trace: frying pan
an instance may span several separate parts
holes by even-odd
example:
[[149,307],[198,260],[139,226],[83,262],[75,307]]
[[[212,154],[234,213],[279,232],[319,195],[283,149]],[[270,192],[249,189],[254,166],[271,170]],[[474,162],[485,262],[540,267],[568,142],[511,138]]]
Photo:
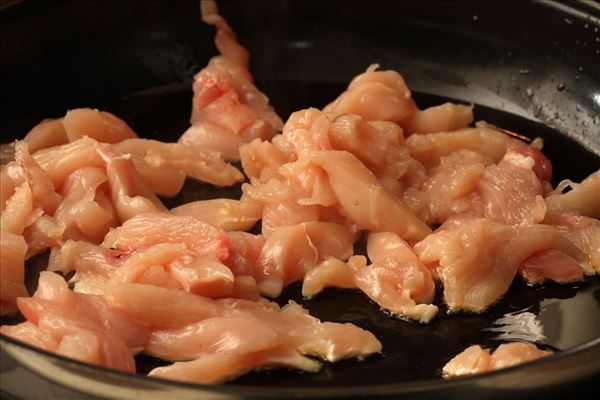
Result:
[[[251,54],[251,68],[258,87],[265,91],[284,120],[294,110],[310,106],[322,107],[339,93],[350,79],[374,62],[402,72],[422,108],[448,99],[475,104],[475,117],[531,137],[540,136],[545,140],[545,152],[555,165],[555,182],[567,177],[578,181],[600,167],[600,24],[598,3],[512,2],[230,1],[220,4],[221,11]],[[600,280],[593,276],[578,284],[533,287],[515,281],[508,294],[485,314],[447,314],[442,306],[440,316],[428,326],[391,319],[358,292],[332,289],[309,301],[301,301],[299,285],[291,285],[278,302],[296,299],[322,320],[354,323],[375,333],[384,345],[384,355],[326,365],[318,375],[278,370],[249,374],[233,382],[216,387],[149,379],[142,374],[160,363],[156,359],[138,357],[139,375],[130,375],[74,361],[36,349],[2,335],[2,350],[31,370],[49,380],[95,396],[111,398],[314,398],[318,397],[487,398],[551,398],[585,393],[600,374]],[[5,1],[0,1],[1,43],[1,122],[2,142],[19,138],[43,118],[58,117],[75,107],[97,107],[122,116],[141,136],[174,141],[188,125],[192,77],[215,52],[212,29],[200,23],[197,1]],[[563,350],[552,356],[524,365],[462,379],[445,380],[440,377],[441,366],[471,343],[494,347],[507,340],[536,341],[541,347]],[[164,200],[169,206],[193,199],[236,195],[240,188],[218,189],[188,181],[181,196]],[[27,286],[32,291],[43,256],[28,263]]]

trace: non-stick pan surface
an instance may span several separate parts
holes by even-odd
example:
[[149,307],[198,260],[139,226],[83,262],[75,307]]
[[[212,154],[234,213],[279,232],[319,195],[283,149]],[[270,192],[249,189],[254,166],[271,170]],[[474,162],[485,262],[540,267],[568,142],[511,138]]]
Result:
[[[600,38],[597,8],[589,5],[567,6],[559,3],[453,2],[222,2],[221,10],[251,53],[251,70],[284,120],[291,111],[309,106],[321,107],[342,91],[348,80],[374,62],[403,73],[420,106],[436,105],[448,98],[475,104],[475,117],[531,137],[542,136],[555,169],[555,183],[564,178],[579,180],[600,167]],[[292,285],[278,301],[297,300],[322,320],[354,323],[375,333],[384,345],[384,355],[326,365],[318,375],[282,370],[252,373],[226,385],[210,387],[169,382],[118,373],[44,353],[2,336],[2,348],[29,368],[51,380],[96,395],[117,398],[193,398],[201,395],[219,397],[343,397],[387,396],[463,398],[471,396],[544,398],[582,392],[600,373],[600,280],[594,277],[575,285],[547,285],[532,288],[516,281],[507,296],[483,315],[447,314],[443,306],[439,317],[427,326],[398,320],[379,312],[378,307],[358,292],[332,289],[309,301],[302,301],[298,285]],[[27,1],[1,4],[1,121],[2,143],[22,136],[42,118],[59,117],[69,108],[92,107],[108,110],[124,118],[141,136],[174,141],[188,125],[192,76],[214,53],[213,30],[200,22],[197,2],[137,1],[82,2],[78,1],[41,2]],[[522,366],[470,378],[447,381],[440,377],[441,366],[471,343],[492,347],[509,340],[531,340],[543,347],[562,351],[552,357]],[[235,196],[240,188],[217,189],[189,181],[181,195],[164,203],[171,205],[200,198]],[[40,256],[28,265],[29,288],[34,289],[37,268],[45,262]],[[161,361],[138,356],[138,371],[143,374]]]

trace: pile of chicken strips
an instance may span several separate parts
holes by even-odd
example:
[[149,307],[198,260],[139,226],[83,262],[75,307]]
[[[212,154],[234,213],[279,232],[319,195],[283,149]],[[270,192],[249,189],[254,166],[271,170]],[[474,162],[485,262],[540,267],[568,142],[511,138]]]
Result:
[[[166,361],[149,376],[208,384],[224,383],[252,370],[283,367],[316,373],[324,363],[385,352],[385,346],[370,332],[349,323],[322,322],[293,300],[281,308],[273,301],[287,285],[301,280],[303,297],[312,298],[329,286],[361,291],[391,317],[426,324],[436,318],[439,306],[433,303],[435,286],[443,288],[443,300],[450,312],[484,312],[505,294],[515,278],[536,286],[548,280],[566,284],[600,272],[600,170],[578,184],[567,180],[552,188],[552,162],[542,154],[542,140],[527,142],[484,122],[473,123],[472,107],[448,103],[419,110],[400,73],[373,65],[352,80],[345,91],[323,109],[309,108],[292,113],[285,124],[254,83],[248,68],[249,55],[212,2],[202,2],[203,21],[215,27],[219,53],[194,78],[191,124],[175,144],[141,138],[119,117],[96,109],[70,109],[63,118],[42,121],[21,140],[8,145],[14,154],[1,168],[1,314],[21,313],[27,321],[0,327],[1,333],[41,349],[92,364],[135,373],[135,354],[146,354]],[[471,346],[443,367],[444,376],[470,374],[510,366],[550,354],[531,343],[515,342],[492,349]],[[176,196],[188,178],[219,186],[242,184],[242,197],[193,201],[168,210],[158,198]],[[24,287],[25,263],[32,256],[49,251],[48,264],[31,296]],[[365,239],[366,255],[354,254],[354,242]],[[261,234],[249,233],[260,220]],[[242,171],[231,164],[240,160]]]

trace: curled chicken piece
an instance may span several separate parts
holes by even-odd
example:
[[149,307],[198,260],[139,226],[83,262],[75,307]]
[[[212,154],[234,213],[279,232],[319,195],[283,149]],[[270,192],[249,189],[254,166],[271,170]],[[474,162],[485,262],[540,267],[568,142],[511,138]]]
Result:
[[540,350],[533,343],[515,342],[500,345],[497,349],[490,354],[490,351],[482,348],[478,345],[474,345],[469,347],[449,361],[443,368],[443,375],[447,378],[459,376],[478,374],[484,372],[506,368],[551,355],[551,351]]
[[369,121],[390,121],[400,124],[410,118],[417,108],[412,99],[412,95],[401,75],[394,70],[378,71],[379,64],[371,64],[366,71],[353,79],[346,90],[335,100],[324,108],[324,112],[347,113],[357,114]]
[[269,104],[266,96],[257,89],[248,70],[248,51],[238,43],[234,33],[223,17],[219,15],[216,4],[210,1],[201,3],[203,21],[217,28],[215,42],[221,55],[210,60],[209,65],[196,75],[193,87],[194,93],[192,108],[191,126],[179,139],[180,143],[218,151],[226,158],[235,160],[239,159],[238,149],[243,143],[247,143],[256,138],[267,140],[273,137],[282,128],[283,123]]
[[[558,214],[573,212],[577,213],[583,216],[600,219],[600,200],[599,196],[600,190],[600,169],[590,175],[579,184],[574,183],[569,180],[562,181],[557,187],[555,191],[547,196],[545,200],[548,207],[549,213]],[[562,192],[570,186],[571,190],[565,193]]]
[[444,299],[451,311],[464,310],[478,312],[483,311],[505,294],[518,270],[522,267],[526,260],[537,252],[551,249],[558,250],[572,257],[581,263],[586,261],[585,255],[555,228],[545,225],[510,226],[493,222],[486,219],[456,219],[446,223],[434,233],[415,245],[415,252],[424,264],[430,266],[438,265],[437,272],[444,286]]

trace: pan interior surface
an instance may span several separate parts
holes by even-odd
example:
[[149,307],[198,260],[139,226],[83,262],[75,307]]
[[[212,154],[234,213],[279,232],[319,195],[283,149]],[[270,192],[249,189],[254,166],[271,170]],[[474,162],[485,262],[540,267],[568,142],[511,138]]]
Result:
[[[383,68],[393,68],[406,75],[408,85],[416,88],[415,100],[422,108],[451,100],[475,104],[474,117],[532,138],[539,136],[545,141],[544,153],[554,162],[554,184],[567,177],[577,182],[600,167],[600,126],[594,118],[600,108],[592,92],[599,84],[586,60],[594,60],[581,45],[567,58],[562,46],[555,52],[547,51],[552,60],[542,63],[536,53],[527,54],[529,44],[516,43],[515,32],[495,36],[503,9],[495,3],[488,9],[471,4],[463,19],[452,27],[442,16],[451,12],[443,3],[435,3],[442,11],[423,11],[413,3],[407,3],[404,15],[383,15],[389,6],[378,2],[360,19],[357,2],[339,12],[337,27],[327,23],[340,3],[332,2],[320,9],[316,3],[279,2],[275,5],[236,2],[223,4],[223,13],[229,15],[241,41],[249,46],[257,86],[265,91],[284,120],[292,111],[310,106],[322,107],[343,90],[348,80],[372,62],[380,62]],[[93,107],[112,112],[127,121],[141,137],[175,141],[188,124],[191,95],[191,77],[213,53],[211,30],[200,25],[196,2],[168,5],[160,0],[144,7],[141,2],[106,2],[106,6],[65,1],[55,7],[26,5],[4,17],[3,34],[17,35],[19,25],[26,33],[47,14],[65,18],[96,13],[97,19],[86,28],[81,20],[69,28],[60,27],[44,41],[34,35],[19,48],[3,41],[2,87],[5,91],[1,106],[2,141],[22,137],[39,119],[62,116],[68,108]],[[399,320],[382,313],[377,306],[357,291],[329,289],[312,300],[301,299],[299,285],[291,285],[277,301],[284,305],[289,298],[301,303],[315,316],[325,321],[350,322],[373,332],[384,345],[384,354],[361,361],[350,360],[326,365],[318,375],[282,370],[252,372],[224,386],[225,392],[250,386],[276,392],[288,388],[330,388],[354,386],[373,387],[433,380],[446,384],[440,377],[441,368],[449,359],[473,343],[492,348],[506,341],[527,340],[553,350],[566,350],[600,338],[600,325],[593,316],[600,315],[600,279],[594,276],[579,283],[566,285],[546,284],[532,288],[517,280],[503,299],[484,314],[447,314],[443,306],[438,317],[428,326]],[[524,5],[540,12],[541,17],[573,29],[585,40],[598,23],[542,5]],[[164,201],[170,207],[192,200],[236,196],[240,188],[217,189],[188,180],[182,194]],[[140,375],[163,362],[141,355],[136,359]],[[28,268],[29,290],[33,290],[43,256],[33,260]],[[276,18],[278,22],[252,33],[260,18]],[[268,46],[270,34],[283,29],[284,37],[272,46]],[[462,57],[451,57],[451,49],[463,42]],[[553,42],[536,49],[545,58],[546,47],[556,46]],[[113,47],[102,44],[115,34]],[[107,26],[115,27],[114,32],[101,36]],[[372,27],[378,17],[383,28]],[[53,50],[35,52],[40,45]],[[436,304],[444,303],[438,290]],[[532,33],[531,43],[542,39]],[[78,39],[71,34],[76,31],[84,35]],[[116,13],[115,21],[109,19],[110,13]],[[594,52],[590,35],[590,55]],[[560,83],[568,89],[556,90]],[[259,15],[258,6],[267,11]],[[360,53],[360,60],[350,55]]]

